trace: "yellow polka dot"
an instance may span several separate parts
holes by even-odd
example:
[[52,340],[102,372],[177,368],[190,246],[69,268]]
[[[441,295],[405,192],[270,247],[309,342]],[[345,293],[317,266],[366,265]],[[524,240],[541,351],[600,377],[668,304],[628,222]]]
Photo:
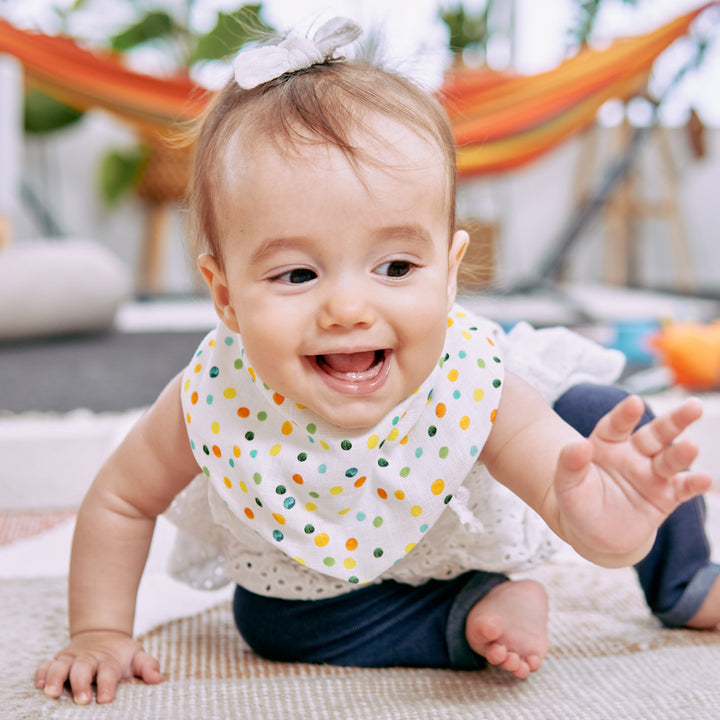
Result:
[[194,368],[194,372],[197,374],[202,370],[202,366],[199,362]]
[[464,318],[466,317],[466,313],[462,312],[458,312],[457,314],[456,312],[456,317],[459,318]]
[[458,381],[457,380],[459,376],[459,373],[457,369],[452,369],[448,374],[448,379],[452,382]]
[[445,483],[442,479],[438,478],[431,485],[431,492],[435,495],[440,495],[443,491],[445,487]]
[[305,561],[303,559],[299,557],[294,557],[293,560],[300,564],[304,566],[306,565]]
[[396,440],[399,435],[399,430],[395,426],[388,436],[388,441],[392,441]]
[[400,442],[401,445],[404,445],[408,443],[409,437],[406,435]]
[[256,380],[255,372],[254,372],[253,368],[249,367],[248,369],[248,373],[249,373],[253,381],[255,382]]
[[339,515],[341,516],[345,515],[350,512],[350,508],[346,508],[344,509],[339,511],[338,514]]
[[224,478],[224,483],[227,488],[231,488],[232,486],[232,484],[229,478],[225,477]]
[[315,543],[318,547],[322,547],[326,546],[329,542],[329,536],[325,533],[319,533],[315,538]]
[[220,426],[218,422],[214,421],[211,425],[211,430],[213,434],[219,434],[220,430]]
[[470,420],[468,416],[463,416],[460,421],[459,424],[461,429],[463,430],[467,430],[470,425]]
[[416,545],[417,544],[413,542],[406,545],[405,550],[406,554],[412,551],[413,549]]
[[285,517],[280,514],[276,513],[273,513],[272,516],[278,524],[284,524],[287,522],[286,521]]
[[187,392],[190,386],[190,381],[189,379],[185,381],[184,388],[184,392]]
[[317,505],[311,502],[307,502],[309,503],[306,503],[305,508],[308,512],[311,512],[317,510]]
[[493,340],[489,337],[486,338],[489,344],[494,347],[495,344],[494,344]]
[[351,558],[346,558],[343,563],[344,567],[347,569],[352,569],[356,567],[357,563],[355,559]]
[[293,429],[292,423],[289,421],[285,421],[282,426],[281,430],[284,435],[288,435],[292,433]]
[[247,493],[247,486],[245,482],[244,481],[240,481],[239,484],[239,486],[242,492]]
[[482,400],[484,396],[484,392],[481,388],[476,388],[473,393],[473,396],[474,400],[478,402]]
[[329,489],[329,491],[331,495],[338,495],[342,493],[344,489],[340,486],[335,486]]
[[375,434],[369,437],[367,441],[367,446],[370,450],[374,448],[378,445],[379,441],[379,436]]
[[454,324],[454,320],[452,318],[448,318],[447,321],[447,327],[449,328]]
[[186,415],[186,421],[189,425],[191,422],[191,416],[188,412]]
[[471,333],[466,330],[463,330],[462,332],[462,336],[466,339],[470,340],[472,337]]
[[232,451],[233,449],[233,454],[236,458],[241,456],[241,449],[236,445],[234,445]]
[[349,538],[346,542],[345,546],[348,551],[354,551],[358,546],[358,542],[356,538]]
[[402,500],[405,498],[405,494],[402,490],[399,490],[395,491],[394,495],[398,500]]
[[232,399],[236,397],[237,393],[238,392],[234,389],[236,388],[228,387],[223,392],[223,396],[227,399]]
[[214,338],[213,340],[210,340],[208,344],[209,344],[209,347],[214,348],[216,343],[215,342]]
[[330,449],[329,448],[329,446],[326,441],[321,440],[320,443],[321,447],[326,450]]
[[307,408],[307,407],[299,403],[296,403],[296,408],[302,410],[308,409]]
[[276,456],[281,452],[282,448],[281,444],[276,444],[271,447],[270,451],[270,455],[272,456]]
[[421,515],[423,511],[423,510],[420,506],[416,505],[415,505],[411,508],[410,512],[413,517],[417,517]]

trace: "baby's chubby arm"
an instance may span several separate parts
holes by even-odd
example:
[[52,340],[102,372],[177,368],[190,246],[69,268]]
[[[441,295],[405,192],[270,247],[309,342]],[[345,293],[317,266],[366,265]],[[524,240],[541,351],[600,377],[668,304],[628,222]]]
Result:
[[507,373],[495,424],[480,457],[493,476],[512,490],[542,516],[552,530],[590,561],[609,567],[629,566],[643,558],[651,548],[659,525],[681,503],[709,488],[712,481],[708,474],[686,470],[698,455],[695,443],[677,437],[702,414],[699,401],[691,399],[633,432],[644,411],[643,402],[636,396],[629,396],[601,419],[589,439],[583,438],[559,418],[527,383],[511,373]]
[[110,702],[114,697],[117,684],[122,678],[137,676],[150,684],[162,681],[157,662],[132,639],[137,590],[148,554],[156,519],[199,471],[191,451],[184,424],[180,399],[180,376],[176,376],[168,385],[153,406],[143,416],[99,471],[79,510],[72,548],[69,582],[70,643],[51,660],[44,662],[36,672],[36,686],[52,697],[59,697],[67,680],[76,702],[84,705],[92,700],[92,681],[97,682],[97,702]]

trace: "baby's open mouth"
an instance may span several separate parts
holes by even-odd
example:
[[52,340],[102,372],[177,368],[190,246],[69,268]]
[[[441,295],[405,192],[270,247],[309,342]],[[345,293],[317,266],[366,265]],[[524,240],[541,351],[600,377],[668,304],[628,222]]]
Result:
[[319,368],[333,378],[347,382],[361,383],[371,381],[382,372],[386,355],[386,350],[370,350],[350,353],[325,354],[316,356],[316,361]]

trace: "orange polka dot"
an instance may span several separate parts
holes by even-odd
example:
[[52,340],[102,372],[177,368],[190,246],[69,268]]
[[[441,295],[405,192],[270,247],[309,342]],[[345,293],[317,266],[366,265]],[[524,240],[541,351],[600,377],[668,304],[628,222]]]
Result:
[[237,411],[237,415],[240,417],[245,418],[249,417],[250,413],[250,410],[246,407],[239,407]]
[[194,368],[194,371],[197,375],[202,369],[202,365],[198,363]]
[[198,401],[199,397],[197,392],[193,392],[191,396],[191,404],[195,405]]
[[215,444],[212,448],[213,453],[217,458],[221,457],[222,453],[220,448],[216,445]]
[[358,543],[357,539],[353,538],[349,538],[346,542],[345,546],[348,551],[353,551],[358,547]]
[[446,412],[446,407],[444,403],[438,403],[438,404],[435,409],[435,413],[438,418],[441,418],[445,416]]
[[435,495],[440,495],[443,491],[445,487],[444,481],[440,477],[431,484],[431,492]]
[[383,489],[378,487],[377,492],[378,496],[383,499],[387,499],[387,492]]
[[354,486],[357,488],[361,487],[365,482],[366,480],[366,476],[362,476],[354,482]]
[[284,524],[287,522],[286,521],[285,517],[280,514],[276,513],[273,513],[272,516],[278,524]]
[[497,413],[497,409],[495,409],[491,412],[490,419],[491,423],[494,423],[496,418]]
[[405,498],[405,494],[402,490],[399,490],[395,491],[394,495],[398,500],[402,500]]
[[253,381],[255,382],[256,380],[255,372],[254,372],[253,368],[249,367],[248,369],[248,373],[249,373]]
[[285,421],[282,426],[281,430],[284,435],[288,435],[292,433],[293,429],[292,423],[289,421]]
[[291,477],[295,483],[300,484],[300,485],[304,483],[304,481],[303,477],[299,474],[295,474]]
[[237,445],[233,446],[233,454],[235,458],[240,457],[241,453],[241,450]]
[[447,321],[447,327],[449,328],[454,324],[454,320],[452,318],[448,318]]
[[283,396],[278,393],[274,393],[273,396],[273,400],[277,405],[281,405],[285,400],[284,396]]
[[494,343],[492,339],[489,337],[487,337],[487,340],[490,345],[494,347]]
[[254,515],[253,511],[249,508],[246,507],[244,510],[244,513],[248,519],[254,519]]
[[229,478],[225,477],[224,478],[224,483],[225,485],[229,490],[232,486],[232,484]]

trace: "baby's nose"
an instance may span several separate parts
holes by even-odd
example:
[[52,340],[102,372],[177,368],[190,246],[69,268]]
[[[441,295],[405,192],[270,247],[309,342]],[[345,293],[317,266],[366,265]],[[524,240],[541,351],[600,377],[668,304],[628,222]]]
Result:
[[362,283],[338,283],[327,295],[319,312],[319,323],[324,328],[340,327],[344,328],[363,327],[370,327],[375,321],[376,315],[370,291],[364,288]]

